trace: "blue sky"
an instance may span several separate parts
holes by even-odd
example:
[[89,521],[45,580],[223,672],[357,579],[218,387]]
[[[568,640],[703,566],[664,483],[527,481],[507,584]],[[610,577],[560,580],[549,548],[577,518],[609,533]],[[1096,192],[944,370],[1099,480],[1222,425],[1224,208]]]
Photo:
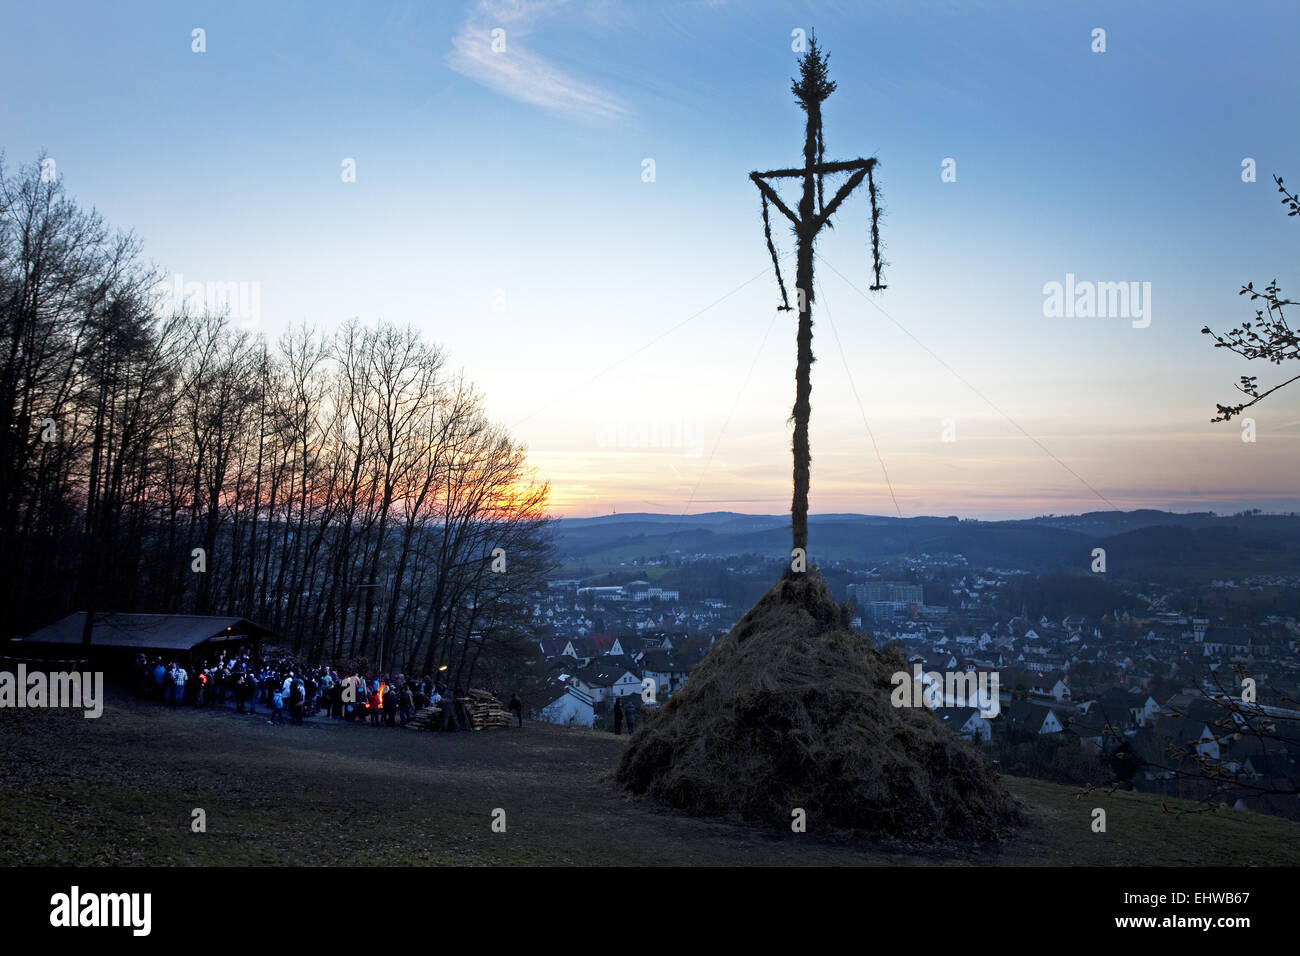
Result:
[[[1300,508],[1300,389],[1283,390],[1253,409],[1257,440],[1209,419],[1245,371],[1267,383],[1289,376],[1210,348],[1200,327],[1228,328],[1253,312],[1235,292],[1247,280],[1300,288],[1300,230],[1279,205],[1271,174],[1300,183],[1293,47],[1300,16],[1294,4],[1263,4],[1246,14],[1209,3],[1070,3],[646,4],[562,2],[9,5],[0,17],[0,144],[12,165],[48,151],[71,193],[144,238],[149,257],[188,280],[259,282],[262,330],[271,337],[303,319],[329,330],[352,316],[416,324],[484,389],[493,415],[525,442],[561,513],[577,516],[636,510],[780,512],[787,508],[795,319],[780,313],[749,171],[796,164],[804,119],[790,95],[792,30],[816,30],[839,88],[825,106],[827,158],[879,157],[889,290],[863,297],[870,280],[865,190],[848,202],[819,244],[813,404],[813,511],[1006,516],[1115,507]],[[1043,287],[1070,274],[1092,282],[1151,282],[1151,325],[1137,329],[1125,318],[1046,318]],[[1241,181],[1243,158],[1257,161],[1257,182]],[[1106,30],[1106,52],[1092,52],[1092,29]],[[205,30],[206,53],[191,52],[193,29]],[[956,161],[956,182],[940,181],[945,157]],[[356,160],[356,182],[342,182],[343,160]],[[492,51],[492,29],[504,30],[505,50]]]

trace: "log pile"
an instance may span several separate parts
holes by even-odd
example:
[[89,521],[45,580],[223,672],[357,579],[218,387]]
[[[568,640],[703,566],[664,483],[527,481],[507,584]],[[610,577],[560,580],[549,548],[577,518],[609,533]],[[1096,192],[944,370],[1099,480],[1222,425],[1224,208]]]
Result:
[[405,726],[409,729],[426,730],[424,729],[438,729],[441,725],[441,708],[437,705],[431,705],[417,710]]
[[472,726],[475,731],[490,728],[507,728],[513,725],[514,717],[502,702],[486,691],[470,689],[468,698],[461,698],[470,712]]

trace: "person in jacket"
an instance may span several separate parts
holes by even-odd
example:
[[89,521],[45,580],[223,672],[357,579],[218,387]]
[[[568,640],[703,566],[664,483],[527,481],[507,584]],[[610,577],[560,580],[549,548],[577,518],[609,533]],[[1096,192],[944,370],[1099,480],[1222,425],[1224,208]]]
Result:
[[404,684],[402,688],[401,695],[400,722],[402,726],[406,726],[414,713],[415,705],[414,693],[410,684]]
[[172,705],[176,706],[184,703],[188,675],[185,669],[178,664],[174,664],[171,674],[172,686]]

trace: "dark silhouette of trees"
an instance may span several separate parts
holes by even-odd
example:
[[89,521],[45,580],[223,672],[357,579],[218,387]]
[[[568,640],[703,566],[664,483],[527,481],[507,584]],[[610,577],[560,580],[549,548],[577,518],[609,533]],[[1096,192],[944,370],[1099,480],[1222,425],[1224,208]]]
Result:
[[[1263,300],[1264,308],[1256,310],[1256,321],[1244,323],[1222,336],[1205,327],[1201,331],[1214,339],[1214,348],[1225,348],[1250,360],[1262,359],[1269,363],[1279,365],[1288,360],[1300,359],[1300,339],[1285,318],[1284,308],[1298,304],[1293,300],[1285,299],[1275,278],[1261,291],[1256,290],[1252,282],[1248,282],[1237,294],[1248,295],[1251,301]],[[1218,414],[1211,422],[1228,421],[1274,392],[1299,379],[1299,374],[1261,392],[1257,376],[1243,375],[1235,387],[1250,399],[1234,405],[1216,404]],[[1300,216],[1300,195],[1288,192],[1280,177],[1274,176],[1278,191],[1283,196],[1281,203],[1288,207],[1288,216]]]
[[292,651],[311,659],[365,658],[370,666],[425,672],[447,664],[449,680],[468,679],[484,651],[501,668],[494,644],[517,646],[530,625],[533,596],[552,564],[546,511],[550,488],[529,469],[524,449],[486,417],[482,397],[415,329],[350,322],[328,336],[303,324],[271,342],[233,327],[227,315],[166,308],[156,269],[142,264],[138,240],[109,228],[66,196],[60,183],[42,179],[40,162],[10,174],[0,163],[0,563],[11,599],[0,604],[0,630],[20,635],[75,610],[231,614],[269,625]]

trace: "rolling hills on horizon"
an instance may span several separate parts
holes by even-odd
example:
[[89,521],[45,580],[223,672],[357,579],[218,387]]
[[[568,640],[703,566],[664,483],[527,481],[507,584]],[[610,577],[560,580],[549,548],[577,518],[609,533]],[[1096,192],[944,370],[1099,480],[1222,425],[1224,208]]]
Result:
[[[900,519],[885,516],[832,514],[810,516],[810,560],[873,563],[921,555],[962,554],[973,567],[987,566],[1038,572],[1089,572],[1094,548],[1106,550],[1107,573],[1120,577],[1142,576],[1158,579],[1168,575],[1190,580],[1258,574],[1300,575],[1300,516],[1245,513],[1231,516],[1142,510],[990,521],[927,516]],[[571,566],[617,564],[635,561],[767,554],[784,557],[789,551],[789,517],[715,512],[695,515],[628,514],[555,520],[555,542],[564,562]]]

